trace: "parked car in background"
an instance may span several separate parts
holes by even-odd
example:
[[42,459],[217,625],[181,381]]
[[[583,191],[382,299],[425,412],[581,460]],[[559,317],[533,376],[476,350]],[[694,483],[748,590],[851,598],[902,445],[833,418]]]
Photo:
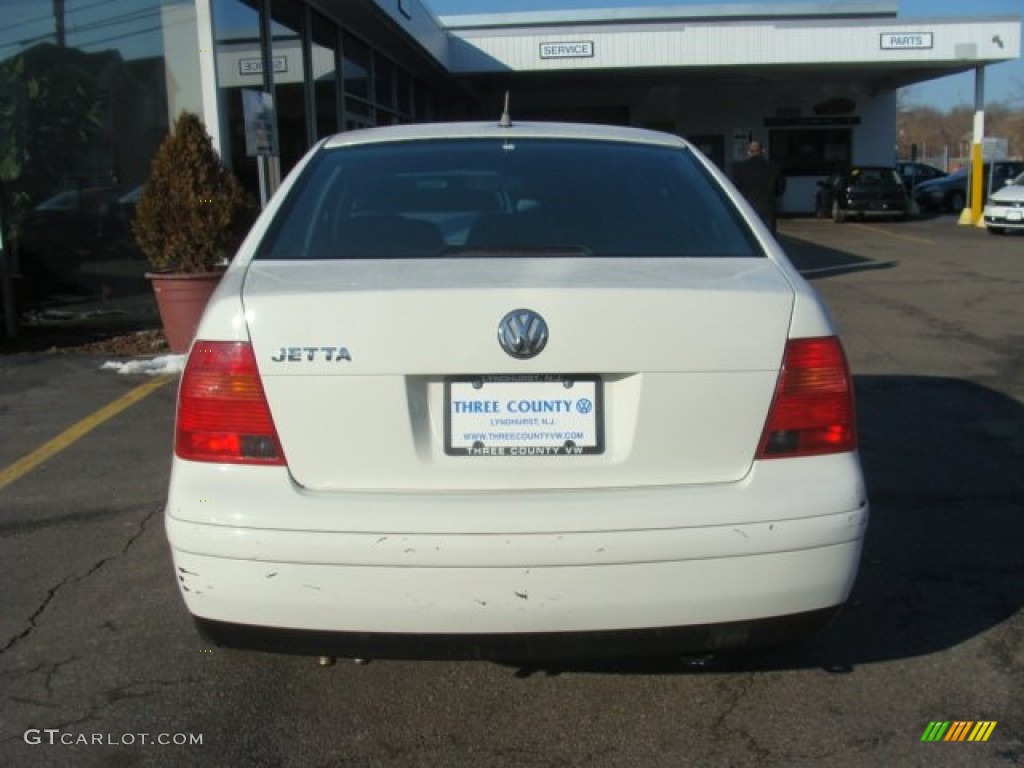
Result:
[[59,192],[28,211],[22,221],[19,234],[20,267],[23,274],[31,281],[44,281],[51,286],[66,286],[77,280],[76,275],[83,263],[96,259],[120,246],[128,240],[129,230],[118,201],[126,190],[115,186],[73,188]]
[[22,249],[63,249],[69,259],[89,255],[111,241],[126,234],[126,226],[118,203],[125,190],[117,187],[90,187],[60,192],[44,201],[26,213],[21,226]]
[[984,208],[983,217],[988,232],[995,235],[1005,234],[1009,230],[1024,230],[1024,172],[1013,179],[1001,188],[993,190]]
[[[922,211],[940,211],[959,213],[965,206],[969,197],[968,187],[969,183],[969,168],[963,167],[944,177],[923,183],[916,188],[914,198]],[[995,161],[985,163],[983,167],[983,199],[988,197],[989,191],[999,190],[1009,180],[1024,172],[1024,161]]]
[[944,177],[949,174],[934,166],[918,162],[898,162],[896,167],[908,194],[912,195],[914,188],[925,182]]
[[[132,206],[129,199],[131,190],[118,186],[85,186],[57,192],[25,213],[18,232],[20,287],[22,294],[32,301],[63,294],[71,294],[95,291],[100,283],[110,285],[111,279],[98,277],[97,269],[120,282],[142,274],[135,266],[140,260],[131,230]],[[114,263],[130,264],[129,268],[100,268],[96,265],[110,265]]]
[[929,211],[959,213],[966,204],[968,192],[968,168],[960,168],[941,178],[926,182],[916,187],[914,193],[914,199],[922,211]]
[[904,219],[910,214],[910,199],[894,166],[854,166],[846,170],[836,173],[820,185],[817,201],[818,216],[829,216],[838,223],[850,218],[884,217]]
[[131,189],[125,194],[118,199],[118,206],[125,222],[130,224],[134,218],[136,206],[138,205],[144,187],[140,185]]
[[344,133],[320,142],[290,174],[232,261],[199,326],[180,385],[173,464],[165,520],[180,595],[206,635],[223,644],[349,657],[426,656],[512,657],[674,653],[775,642],[823,628],[851,592],[869,512],[858,458],[851,375],[827,310],[746,202],[711,161],[679,137],[627,127],[503,122],[391,126]]

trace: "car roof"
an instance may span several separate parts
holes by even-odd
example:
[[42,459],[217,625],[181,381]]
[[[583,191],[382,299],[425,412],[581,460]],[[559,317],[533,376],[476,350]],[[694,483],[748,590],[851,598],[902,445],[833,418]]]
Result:
[[413,124],[379,127],[343,132],[326,139],[323,146],[327,149],[377,143],[458,139],[500,139],[517,138],[568,139],[621,142],[679,148],[688,144],[680,137],[665,133],[639,128],[579,123],[533,122],[513,122],[509,126],[502,126],[497,122],[461,122]]

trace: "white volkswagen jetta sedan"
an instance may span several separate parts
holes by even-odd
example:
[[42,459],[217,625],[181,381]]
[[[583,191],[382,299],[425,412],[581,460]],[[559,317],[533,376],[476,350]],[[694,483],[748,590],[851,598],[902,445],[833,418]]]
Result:
[[983,212],[984,224],[990,234],[1001,235],[1010,230],[1024,230],[1024,173],[1010,180],[1006,181],[1005,186],[993,192],[986,202]]
[[850,372],[826,310],[731,184],[704,156],[678,137],[629,128],[527,123],[414,125],[345,133],[320,142],[290,175],[242,246],[205,312],[181,382],[166,525],[182,596],[202,630],[221,644],[328,655],[506,657],[697,652],[789,639],[824,627],[852,589],[869,516],[859,461]]

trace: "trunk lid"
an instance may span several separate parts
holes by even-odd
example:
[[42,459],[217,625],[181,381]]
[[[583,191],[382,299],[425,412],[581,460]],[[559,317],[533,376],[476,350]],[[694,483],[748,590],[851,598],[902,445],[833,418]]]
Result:
[[[774,391],[793,310],[794,290],[777,266],[768,258],[677,259],[499,258],[293,262],[256,261],[248,267],[243,292],[246,318],[261,377],[292,476],[302,487],[317,491],[370,490],[471,490],[607,487],[733,482],[749,471]],[[461,380],[521,376],[569,378],[598,400],[598,412],[584,429],[600,428],[601,450],[580,455],[458,454],[461,430],[482,428],[495,414],[451,417],[447,399],[470,389]],[[498,326],[505,314],[518,309],[531,309],[545,319],[549,332],[547,346],[533,358],[515,359],[498,344]],[[544,401],[552,387],[509,387],[493,387],[495,408]]]

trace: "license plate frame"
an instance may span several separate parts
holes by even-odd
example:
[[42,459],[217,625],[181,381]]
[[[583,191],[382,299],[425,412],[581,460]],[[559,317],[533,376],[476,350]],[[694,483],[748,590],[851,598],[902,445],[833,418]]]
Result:
[[534,374],[455,376],[446,378],[444,384],[444,453],[450,456],[518,457],[585,456],[602,454],[605,450],[603,380],[597,375]]

